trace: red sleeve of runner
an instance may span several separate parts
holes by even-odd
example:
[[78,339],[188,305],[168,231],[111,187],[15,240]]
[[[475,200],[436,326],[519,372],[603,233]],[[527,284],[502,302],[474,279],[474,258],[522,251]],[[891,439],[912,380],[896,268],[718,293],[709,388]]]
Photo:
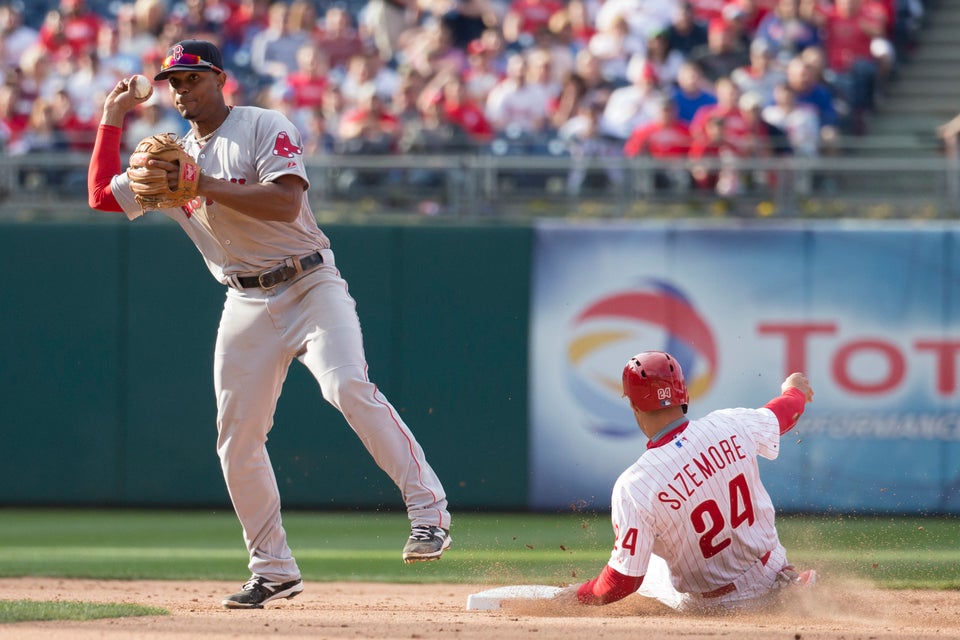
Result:
[[87,177],[88,191],[88,204],[91,208],[102,211],[122,212],[122,209],[110,189],[111,179],[122,171],[119,151],[121,140],[121,129],[115,126],[107,125],[99,125]]
[[590,605],[602,605],[618,601],[635,592],[642,584],[643,576],[633,577],[622,574],[606,565],[598,577],[585,583],[578,589],[577,598],[582,603]]
[[780,427],[780,434],[783,435],[796,425],[805,408],[806,400],[803,392],[795,388],[789,388],[780,396],[772,400],[765,405],[765,408],[770,409],[777,417]]

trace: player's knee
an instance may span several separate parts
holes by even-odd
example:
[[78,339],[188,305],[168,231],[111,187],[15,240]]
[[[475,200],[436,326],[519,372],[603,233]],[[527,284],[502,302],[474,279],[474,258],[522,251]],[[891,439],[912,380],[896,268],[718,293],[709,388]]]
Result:
[[366,379],[362,367],[341,367],[324,375],[320,382],[321,391],[325,399],[336,408],[345,414],[358,404],[366,404],[372,401],[376,392],[376,387]]

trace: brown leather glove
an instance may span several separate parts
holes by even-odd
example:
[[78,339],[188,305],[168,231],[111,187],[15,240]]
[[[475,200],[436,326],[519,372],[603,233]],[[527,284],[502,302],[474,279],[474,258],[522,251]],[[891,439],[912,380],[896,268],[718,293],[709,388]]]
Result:
[[[178,142],[175,134],[168,133],[149,136],[140,141],[130,157],[129,167],[126,172],[138,202],[144,210],[179,207],[196,197],[200,175],[200,171],[196,162],[183,148]],[[149,160],[160,160],[175,164],[179,167],[176,188],[171,188],[168,173],[165,169],[148,165]]]

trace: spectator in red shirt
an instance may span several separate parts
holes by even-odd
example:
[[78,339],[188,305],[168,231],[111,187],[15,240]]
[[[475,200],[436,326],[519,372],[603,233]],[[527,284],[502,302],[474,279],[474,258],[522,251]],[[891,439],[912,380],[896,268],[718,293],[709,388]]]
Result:
[[548,29],[549,21],[552,15],[564,9],[564,5],[556,0],[513,0],[508,7],[503,19],[502,29],[505,40],[511,44],[516,43],[522,46],[530,46],[539,31]]
[[329,66],[325,54],[310,41],[299,48],[296,55],[297,68],[285,78],[285,83],[292,93],[294,108],[314,108],[322,106],[324,93],[329,82],[328,78]]
[[[672,161],[688,158],[693,140],[688,126],[678,119],[676,103],[670,98],[666,97],[660,101],[658,113],[655,120],[634,130],[624,146],[624,154],[626,158],[645,157]],[[690,178],[688,171],[681,168],[667,168],[654,171],[654,186],[658,189],[684,190],[689,186]]]
[[469,100],[463,84],[458,79],[454,78],[449,82],[445,84],[442,103],[443,111],[447,119],[461,127],[470,137],[473,142],[480,144],[490,142],[494,136],[494,130],[483,114],[483,110],[476,104]]
[[61,0],[56,13],[60,20],[54,20],[52,15],[48,13],[48,18],[40,28],[39,40],[46,50],[58,59],[68,56],[77,56],[83,51],[96,49],[98,33],[102,20],[99,15],[88,9],[84,0]]
[[723,118],[719,116],[711,116],[703,122],[703,134],[693,140],[688,157],[694,163],[690,170],[696,187],[702,190],[716,190],[719,182],[720,173],[719,160],[723,155],[736,155],[734,150],[724,141],[723,132]]
[[46,13],[44,20],[39,29],[39,36],[33,49],[37,46],[53,61],[70,58],[72,51],[65,34],[64,18],[60,10],[52,9]]
[[865,133],[864,115],[874,107],[874,93],[878,70],[877,62],[871,50],[871,41],[886,34],[886,25],[879,14],[864,7],[862,0],[836,0],[835,5],[819,12],[828,66],[837,76],[837,86],[849,101],[853,114],[853,119],[848,128],[855,133]]
[[736,149],[746,147],[750,128],[739,108],[740,90],[730,78],[722,78],[715,83],[717,104],[704,106],[698,109],[690,125],[691,134],[697,139],[704,139],[707,135],[707,123],[719,119],[722,123],[722,136],[725,143]]
[[881,12],[872,11],[870,5],[864,5],[863,0],[836,0],[833,4],[821,7],[816,14],[824,34],[825,46],[829,68],[838,73],[848,73],[858,60],[871,59],[870,45],[873,38],[884,37],[886,30],[886,25]]
[[651,122],[641,126],[633,131],[624,146],[624,156],[630,158],[641,156],[648,156],[654,158],[682,158],[688,155],[693,139],[688,126],[678,119],[675,101],[668,97],[664,97],[660,101],[656,118]]
[[70,96],[65,89],[56,93],[51,103],[55,125],[61,133],[68,150],[88,153],[92,152],[100,117],[95,116],[83,117],[77,113]]
[[495,131],[485,116],[481,107],[470,98],[465,84],[461,78],[450,70],[436,75],[426,86],[422,92],[418,101],[422,112],[426,110],[427,103],[438,103],[445,119],[461,128],[469,136],[471,141],[476,144],[488,143],[493,139]]
[[13,83],[0,84],[0,141],[4,150],[17,147],[19,140],[27,127],[29,119],[29,113],[24,111],[20,108],[20,90],[17,84]]
[[398,119],[387,110],[381,98],[376,92],[372,85],[368,85],[360,96],[356,105],[345,112],[339,122],[339,137],[343,145],[343,153],[376,154],[392,153],[401,132]]

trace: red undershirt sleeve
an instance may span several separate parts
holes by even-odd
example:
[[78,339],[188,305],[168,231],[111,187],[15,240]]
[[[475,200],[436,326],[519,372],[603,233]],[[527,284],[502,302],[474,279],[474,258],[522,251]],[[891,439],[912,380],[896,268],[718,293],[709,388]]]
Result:
[[110,190],[110,183],[113,177],[122,171],[119,149],[120,149],[122,131],[119,127],[101,124],[98,129],[87,177],[88,195],[88,205],[95,210],[105,211],[122,212],[122,208]]
[[618,601],[635,592],[642,584],[643,576],[635,577],[624,575],[606,565],[599,576],[581,585],[577,592],[577,598],[581,603],[591,605],[602,605]]
[[765,407],[773,412],[777,418],[780,426],[780,434],[783,435],[796,425],[805,408],[806,398],[801,390],[794,388],[788,388],[783,394],[767,403]]

